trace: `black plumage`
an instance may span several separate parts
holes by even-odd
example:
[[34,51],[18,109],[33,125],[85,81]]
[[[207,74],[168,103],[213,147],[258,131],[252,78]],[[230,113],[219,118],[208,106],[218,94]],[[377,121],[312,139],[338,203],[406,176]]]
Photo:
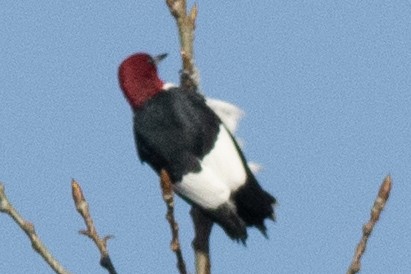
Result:
[[[202,173],[202,161],[215,147],[221,129],[225,130],[220,119],[206,104],[204,97],[198,93],[185,91],[179,88],[172,88],[158,93],[145,102],[142,106],[134,109],[134,131],[137,149],[141,161],[146,162],[158,173],[163,169],[168,172],[174,184],[180,184],[185,175],[192,173]],[[274,197],[262,189],[247,165],[245,158],[233,136],[229,133],[238,155],[241,159],[242,166],[246,175],[246,179],[241,186],[231,192],[228,200],[215,208],[202,208],[205,213],[222,226],[225,231],[231,238],[244,241],[247,237],[246,226],[255,226],[266,235],[265,230],[264,219],[273,216]],[[197,201],[176,192],[191,203],[198,206]],[[230,155],[227,155],[227,160],[230,160]]]

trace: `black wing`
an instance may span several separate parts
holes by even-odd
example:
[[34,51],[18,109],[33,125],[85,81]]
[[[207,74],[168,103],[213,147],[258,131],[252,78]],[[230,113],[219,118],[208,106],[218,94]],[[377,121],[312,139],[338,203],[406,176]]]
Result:
[[199,170],[200,168],[199,160],[211,150],[216,139],[221,121],[211,109],[206,105],[203,97],[199,93],[185,91],[178,88],[172,88],[168,90],[161,92],[152,98],[141,108],[134,111],[134,131],[137,149],[140,158],[143,162],[147,162],[151,167],[159,173],[161,169],[165,168],[170,173],[171,179],[175,182],[180,181],[183,175],[189,172]]

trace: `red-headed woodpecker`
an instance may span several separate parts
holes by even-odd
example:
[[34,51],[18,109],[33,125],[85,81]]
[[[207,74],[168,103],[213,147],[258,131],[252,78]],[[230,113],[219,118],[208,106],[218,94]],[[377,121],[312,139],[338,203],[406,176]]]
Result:
[[250,169],[240,148],[233,136],[213,110],[207,105],[204,97],[197,92],[166,84],[160,79],[157,73],[157,63],[167,56],[164,54],[154,57],[144,53],[137,53],[124,60],[119,67],[119,84],[134,113],[134,132],[137,151],[141,161],[146,162],[159,174],[162,169],[167,171],[173,183],[173,190],[185,200],[194,206],[198,207],[215,222],[219,224],[232,239],[239,240],[244,243],[247,237],[246,226],[255,226],[266,236],[265,218],[274,219],[274,210],[275,198],[261,188]]

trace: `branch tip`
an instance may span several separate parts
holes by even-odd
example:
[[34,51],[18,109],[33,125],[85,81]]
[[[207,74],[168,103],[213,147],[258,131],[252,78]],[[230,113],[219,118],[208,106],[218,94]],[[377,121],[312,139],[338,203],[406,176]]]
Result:
[[353,259],[349,268],[346,274],[354,274],[359,272],[361,268],[361,259],[365,251],[367,246],[367,242],[372,232],[375,225],[379,219],[379,217],[389,197],[390,192],[392,187],[392,181],[389,175],[384,178],[384,180],[380,187],[378,194],[374,202],[373,208],[371,210],[370,219],[367,223],[363,225],[362,232],[362,237],[357,245]]
[[198,13],[198,6],[197,1],[193,6],[190,12],[190,13],[189,17],[192,25],[193,25],[193,31],[195,28],[195,23]]
[[78,182],[73,179],[72,180],[72,185],[71,183],[72,189],[72,193],[73,199],[77,207],[81,202],[82,202],[86,201],[80,185]]
[[103,237],[103,239],[105,242],[109,242],[107,241],[115,238],[115,236],[113,235],[107,235]]
[[390,175],[386,176],[381,186],[379,191],[378,196],[379,197],[385,201],[387,201],[389,197],[392,186],[392,180]]

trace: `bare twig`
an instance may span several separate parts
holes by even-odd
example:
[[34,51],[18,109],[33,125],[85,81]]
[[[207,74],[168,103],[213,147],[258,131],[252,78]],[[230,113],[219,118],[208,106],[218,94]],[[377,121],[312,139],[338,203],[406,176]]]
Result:
[[174,217],[174,200],[173,196],[172,183],[170,178],[168,174],[165,170],[161,170],[160,179],[161,186],[163,199],[166,204],[167,208],[167,212],[166,217],[169,223],[172,234],[171,249],[176,255],[177,261],[177,266],[181,274],[187,274],[186,268],[181,249],[179,241],[178,225]]
[[192,243],[195,254],[196,268],[196,274],[210,274],[211,268],[209,253],[209,238],[212,230],[213,222],[205,215],[203,213],[200,209],[196,207],[192,207],[191,211],[191,215],[193,220],[195,231],[195,237]]
[[372,208],[371,213],[370,219],[367,224],[363,225],[363,234],[361,239],[356,248],[353,260],[346,274],[353,274],[359,272],[361,267],[361,258],[365,251],[368,239],[372,232],[375,225],[379,219],[381,213],[389,197],[392,185],[392,181],[390,176],[387,176],[384,180],[380,187],[377,197]]
[[61,274],[65,274],[69,273],[52,255],[46,247],[41,241],[38,235],[36,234],[35,229],[33,224],[25,220],[17,211],[12,205],[9,201],[5,193],[4,189],[4,185],[0,182],[0,211],[10,216],[20,227],[26,234],[29,238],[32,244],[33,249],[43,257],[43,258],[55,272]]
[[105,236],[104,238],[100,238],[95,228],[92,217],[91,217],[88,204],[84,196],[81,187],[73,178],[72,183],[72,194],[75,205],[77,210],[80,214],[84,220],[87,228],[87,230],[81,230],[80,233],[89,237],[95,243],[99,250],[101,255],[100,261],[100,265],[106,269],[111,274],[115,274],[117,273],[111,261],[108,251],[107,246],[107,241],[113,236]]
[[[181,81],[181,85],[188,90],[195,89],[199,86],[199,80],[198,71],[195,66],[193,45],[194,37],[195,23],[198,12],[197,4],[196,6],[195,4],[187,15],[186,0],[165,0],[169,8],[170,12],[174,17],[176,21],[179,33],[179,37],[181,48],[181,54],[183,67],[183,71]],[[190,77],[183,77],[188,76]]]

